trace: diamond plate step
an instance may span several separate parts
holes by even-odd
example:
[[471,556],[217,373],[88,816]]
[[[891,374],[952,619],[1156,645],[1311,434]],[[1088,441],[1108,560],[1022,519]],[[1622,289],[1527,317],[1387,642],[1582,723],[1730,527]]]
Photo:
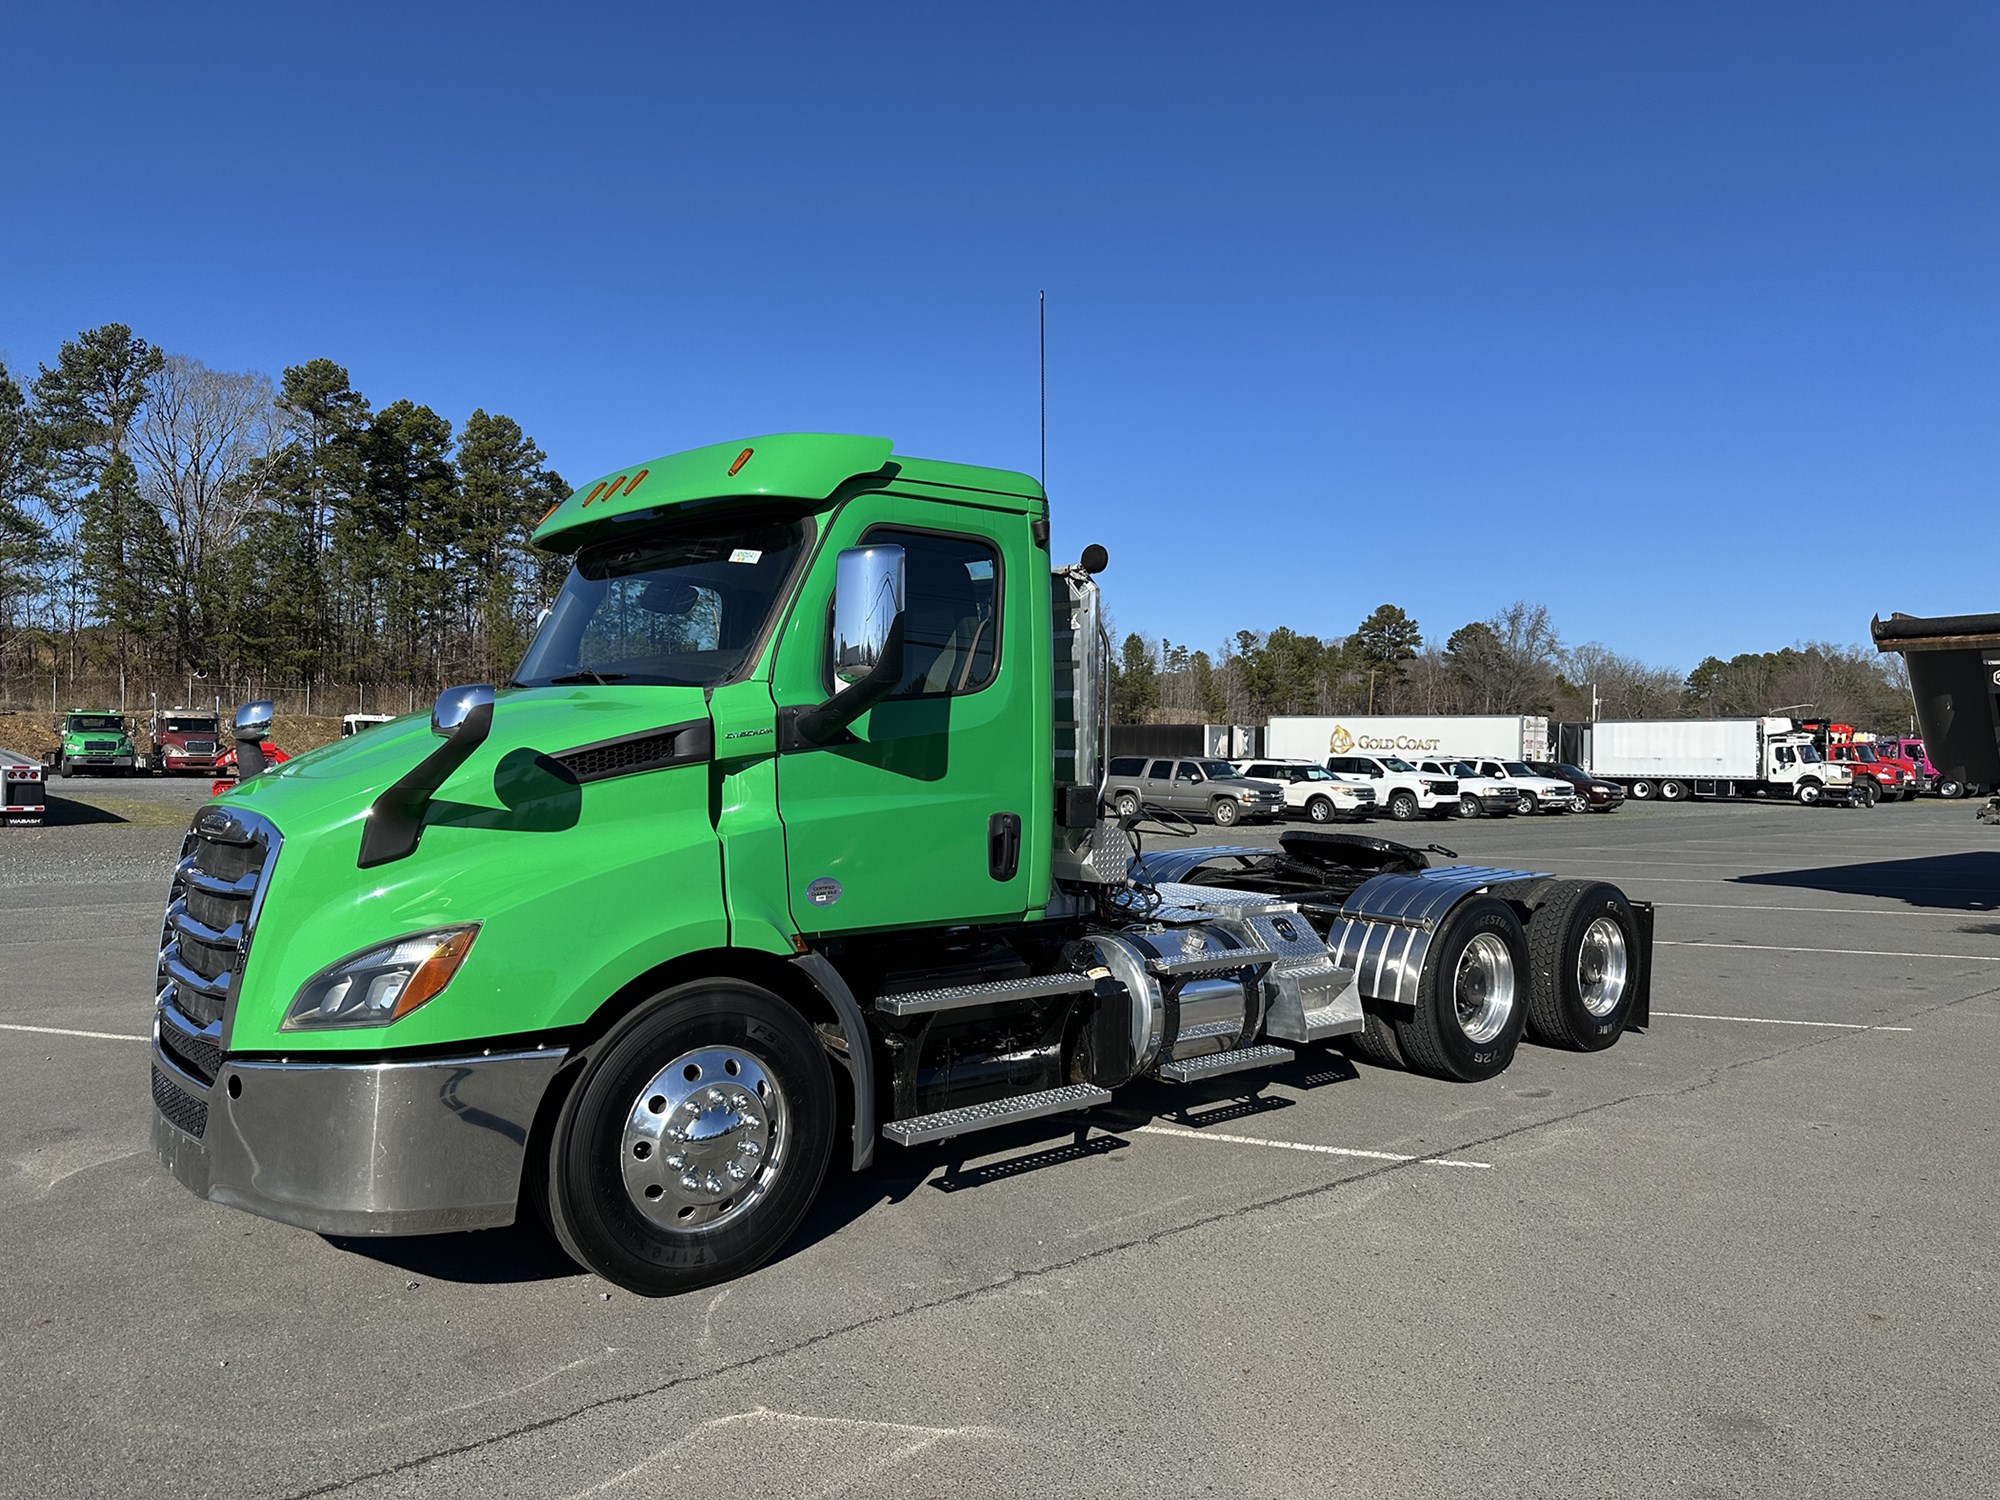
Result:
[[883,1013],[900,1016],[919,1014],[1025,999],[1038,999],[1089,992],[1095,987],[1091,977],[1075,974],[1051,974],[906,992],[876,998],[872,1006]]
[[1171,1082],[1191,1082],[1253,1068],[1275,1066],[1292,1060],[1295,1055],[1291,1049],[1268,1044],[1260,1045],[1183,1060],[1172,1060],[1160,1064],[1156,1071],[1158,1077]]
[[1359,1005],[1337,1001],[1322,1008],[1305,1012],[1304,1016],[1307,1041],[1317,1042],[1342,1035],[1362,1032],[1365,1028],[1365,1017]]
[[1162,977],[1184,977],[1207,973],[1227,972],[1276,961],[1283,956],[1271,950],[1243,948],[1232,950],[1213,949],[1191,956],[1172,960],[1156,958],[1148,959],[1146,965],[1149,972]]
[[1052,1089],[885,1123],[881,1134],[893,1143],[908,1146],[1105,1103],[1112,1097],[1108,1090],[1090,1085],[1068,1085]]

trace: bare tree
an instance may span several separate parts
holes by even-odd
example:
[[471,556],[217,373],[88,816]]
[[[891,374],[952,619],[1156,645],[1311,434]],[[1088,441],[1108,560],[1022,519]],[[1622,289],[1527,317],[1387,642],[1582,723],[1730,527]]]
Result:
[[172,550],[176,645],[182,663],[195,660],[215,561],[236,541],[256,501],[250,472],[275,442],[277,417],[273,384],[265,374],[221,372],[182,355],[167,355],[137,431],[135,444],[143,469],[145,491],[160,513]]

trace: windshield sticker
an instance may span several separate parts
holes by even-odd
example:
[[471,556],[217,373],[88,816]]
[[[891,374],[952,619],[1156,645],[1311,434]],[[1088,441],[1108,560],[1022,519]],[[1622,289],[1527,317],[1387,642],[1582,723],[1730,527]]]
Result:
[[762,556],[762,550],[738,548],[732,551],[729,558],[729,562],[737,564],[754,564],[760,561]]

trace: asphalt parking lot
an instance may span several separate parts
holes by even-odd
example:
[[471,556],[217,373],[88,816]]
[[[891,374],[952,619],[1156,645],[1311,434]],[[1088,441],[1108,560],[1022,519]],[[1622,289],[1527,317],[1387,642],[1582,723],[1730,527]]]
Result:
[[[1660,905],[1653,1028],[1593,1057],[1528,1048],[1499,1080],[1457,1088],[1308,1051],[1276,1078],[1129,1092],[1080,1131],[1056,1121],[910,1152],[885,1147],[873,1173],[835,1180],[787,1255],[739,1283],[669,1302],[609,1291],[524,1230],[418,1241],[336,1242],[196,1201],[151,1159],[145,1037],[164,875],[201,783],[55,783],[52,826],[0,830],[0,1253],[8,1355],[0,1365],[0,1492],[12,1494],[644,1496],[941,1495],[1986,1495],[1999,1468],[2000,1196],[1993,1189],[2000,1017],[2000,835],[1959,802],[1844,810],[1775,805],[1632,806],[1617,814],[1415,825],[1468,860],[1606,878]],[[1269,842],[1263,829],[1202,830],[1207,842]]]

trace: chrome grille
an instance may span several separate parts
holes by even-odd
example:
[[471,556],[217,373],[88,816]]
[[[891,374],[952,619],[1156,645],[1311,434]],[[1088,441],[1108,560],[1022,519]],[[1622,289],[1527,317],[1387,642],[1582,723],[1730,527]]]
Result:
[[172,1006],[199,1031],[223,1022],[228,1004],[236,992],[267,879],[281,843],[277,830],[259,815],[232,808],[211,805],[196,815],[175,870],[161,940],[157,990],[161,1006]]

